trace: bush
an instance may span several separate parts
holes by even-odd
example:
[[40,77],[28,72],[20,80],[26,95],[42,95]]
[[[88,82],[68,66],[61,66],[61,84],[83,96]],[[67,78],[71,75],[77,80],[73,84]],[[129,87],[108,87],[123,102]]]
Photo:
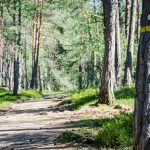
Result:
[[66,143],[76,141],[77,142],[81,142],[82,140],[82,136],[79,134],[74,132],[68,131],[66,131],[64,132],[57,137],[58,141],[62,143]]
[[98,143],[105,147],[118,147],[123,146],[121,147],[130,146],[132,145],[132,137],[133,131],[132,126],[133,122],[133,118],[132,114],[121,114],[121,115],[113,119],[108,122],[105,122],[102,127],[102,130],[96,135],[95,139],[96,143]]

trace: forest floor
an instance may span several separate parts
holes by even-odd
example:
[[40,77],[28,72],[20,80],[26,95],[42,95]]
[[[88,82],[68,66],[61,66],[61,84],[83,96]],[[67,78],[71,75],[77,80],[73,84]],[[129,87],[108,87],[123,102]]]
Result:
[[59,150],[63,149],[68,150],[77,149],[81,150],[82,149],[86,149],[93,150],[98,148],[89,147],[85,144],[81,145],[73,143],[65,144],[61,144],[57,142],[56,138],[63,132],[67,130],[70,131],[78,130],[80,126],[75,126],[71,123],[77,122],[83,119],[90,118],[95,119],[100,118],[104,118],[110,116],[110,117],[119,114],[121,110],[114,109],[114,106],[101,106],[101,108],[92,106],[85,106],[78,110],[71,111],[65,110],[61,110],[57,109],[58,105],[67,96],[65,94],[49,95],[45,96],[45,98],[38,101],[36,100],[31,100],[24,102],[12,104],[11,108],[5,109],[0,110],[0,150],[36,150],[40,149],[55,150],[55,149]]

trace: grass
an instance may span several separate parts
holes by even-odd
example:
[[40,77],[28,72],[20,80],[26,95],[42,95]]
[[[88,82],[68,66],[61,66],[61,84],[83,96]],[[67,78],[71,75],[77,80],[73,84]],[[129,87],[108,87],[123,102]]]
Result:
[[72,131],[67,131],[63,132],[59,137],[58,135],[58,141],[62,143],[67,143],[74,142],[84,144],[89,144],[100,147],[105,147],[118,149],[122,149],[131,147],[133,142],[132,139],[133,133],[132,129],[133,115],[130,113],[122,113],[119,115],[114,117],[114,118],[94,119],[89,119],[81,120],[76,122],[72,122],[71,125],[75,127],[79,127],[80,125],[80,129]]
[[20,101],[33,98],[36,99],[41,98],[43,96],[41,92],[34,90],[30,90],[32,89],[28,90],[22,90],[18,96],[13,96],[12,92],[10,91],[8,91],[4,89],[0,89],[0,108],[8,107],[13,103],[20,100]]
[[134,103],[135,89],[134,85],[133,85],[129,87],[121,87],[115,90],[115,95],[116,101],[115,99],[114,104],[122,104],[126,105],[131,106],[133,107]]
[[[79,109],[84,106],[86,106],[97,103],[98,102],[99,90],[98,88],[93,88],[95,89],[85,89],[75,92],[74,92],[70,94],[71,99],[71,103],[69,100],[69,104],[67,100],[66,102],[64,101],[59,104],[61,105],[65,105],[72,104],[72,108],[73,110],[78,109]],[[135,91],[134,86],[130,86],[132,87],[121,87],[115,90],[115,98],[114,105],[127,105],[131,107],[133,107],[134,103],[134,96]]]
[[[78,121],[74,122],[70,122],[70,126],[77,129],[73,131],[66,131],[63,133],[58,137],[58,141],[65,143],[74,142],[82,144],[89,144],[95,145],[101,147],[105,147],[119,149],[123,150],[124,149],[131,149],[133,142],[132,135],[133,137],[133,115],[132,113],[128,113],[124,112],[127,110],[121,110],[119,115],[115,116],[113,115],[105,118],[91,119],[85,119]],[[72,93],[71,94],[71,100],[74,109],[78,109],[84,106],[96,103],[98,100],[99,90],[97,89],[87,89]],[[127,106],[131,108],[134,106],[134,99],[135,91],[134,86],[130,86],[132,87],[121,87],[115,90],[115,100],[113,106],[109,106],[112,108],[115,106],[124,105],[122,106]],[[102,105],[100,105],[99,109],[101,109],[103,114],[104,109],[103,111],[101,108]],[[63,104],[67,105],[67,102]],[[84,143],[85,141],[89,141],[85,143]],[[123,113],[121,112],[124,111]]]
[[74,109],[78,109],[82,107],[83,106],[92,104],[97,102],[98,98],[98,95],[99,91],[96,87],[95,89],[85,89],[77,92],[71,93],[72,104],[73,103],[74,104],[73,108],[74,106]]

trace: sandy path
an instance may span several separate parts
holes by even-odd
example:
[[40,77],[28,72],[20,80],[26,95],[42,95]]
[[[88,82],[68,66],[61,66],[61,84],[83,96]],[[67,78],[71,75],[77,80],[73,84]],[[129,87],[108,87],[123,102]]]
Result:
[[[60,133],[68,128],[70,128],[63,124],[71,121],[79,120],[84,116],[85,112],[83,111],[75,111],[77,112],[69,111],[60,112],[58,111],[54,111],[53,107],[57,105],[58,101],[54,98],[52,99],[46,99],[38,101],[29,101],[22,103],[15,104],[13,105],[11,110],[5,115],[4,116],[0,116],[0,150],[31,150],[46,149],[50,150],[61,149],[67,149],[65,150],[73,149],[75,149],[70,146],[60,145],[54,144],[55,139]],[[80,149],[82,148],[78,148],[76,149]]]

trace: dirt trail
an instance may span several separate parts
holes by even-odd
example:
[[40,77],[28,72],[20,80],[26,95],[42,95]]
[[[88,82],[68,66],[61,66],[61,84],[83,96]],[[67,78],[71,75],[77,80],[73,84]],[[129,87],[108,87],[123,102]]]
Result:
[[37,100],[20,103],[18,103],[13,105],[11,110],[8,111],[5,115],[1,115],[0,118],[0,150],[35,150],[42,149],[55,150],[55,149],[59,150],[63,149],[67,150],[78,149],[82,149],[80,148],[73,148],[72,146],[55,144],[55,139],[61,132],[72,128],[64,124],[71,121],[76,121],[82,119],[86,115],[87,111],[86,109],[82,109],[78,111],[65,111],[63,112],[57,111],[53,108],[59,103],[58,98],[62,97],[61,96],[57,98],[54,94],[53,96],[46,96],[44,100],[36,101]]

